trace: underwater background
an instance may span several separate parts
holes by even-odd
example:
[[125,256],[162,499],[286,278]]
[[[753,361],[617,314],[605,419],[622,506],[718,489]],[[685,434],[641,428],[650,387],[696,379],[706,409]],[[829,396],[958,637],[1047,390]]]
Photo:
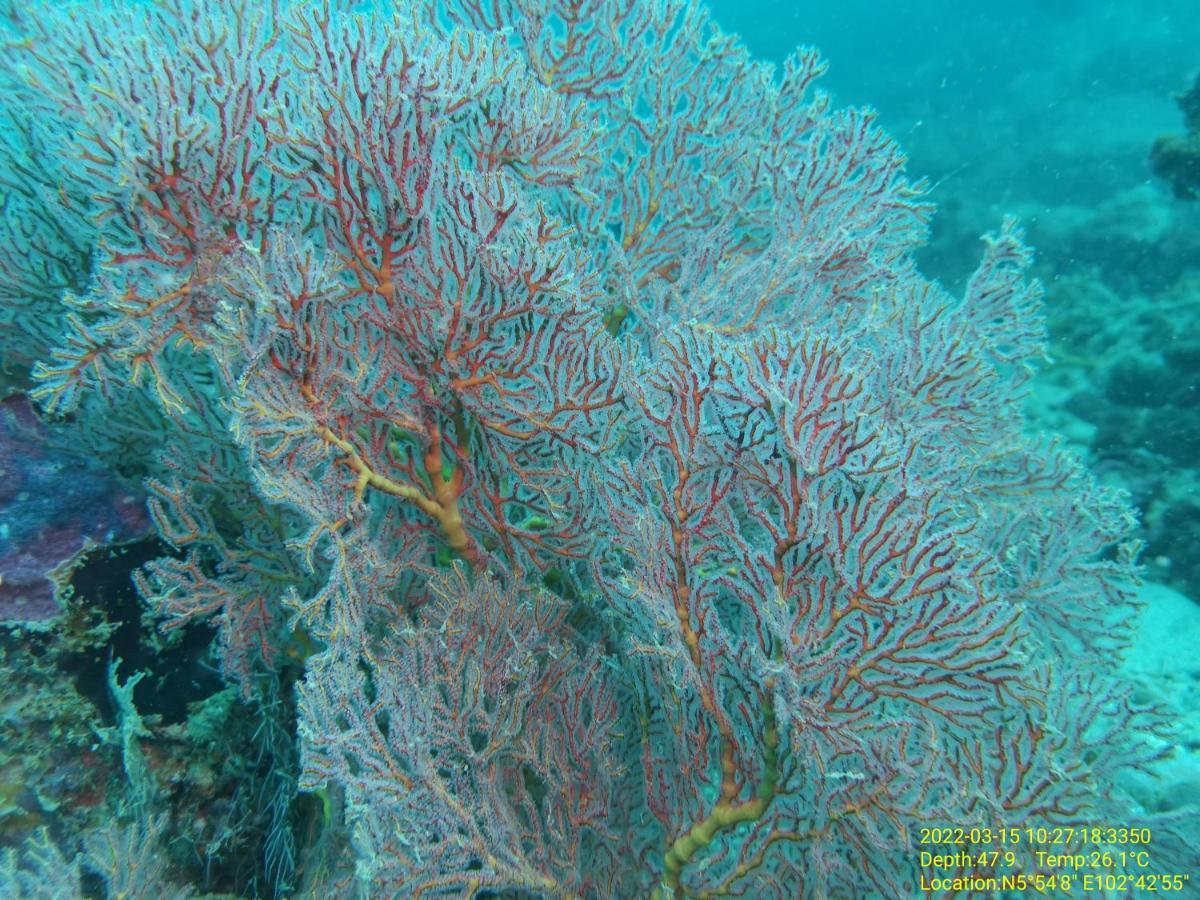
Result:
[[[1197,811],[1200,800],[1200,533],[1200,19],[1192,2],[1022,1],[1001,5],[853,0],[827,5],[715,0],[708,5],[721,29],[738,34],[755,58],[781,64],[798,45],[815,47],[830,67],[819,83],[838,107],[870,106],[908,159],[906,176],[929,181],[929,240],[912,251],[921,274],[960,296],[984,249],[980,238],[1015,216],[1034,255],[1029,272],[1045,286],[1047,349],[1023,403],[1028,434],[1056,433],[1103,485],[1126,493],[1139,519],[1123,543],[1140,542],[1139,629],[1118,659],[1095,658],[1096,676],[1116,673],[1133,702],[1158,708],[1151,753],[1113,781],[1135,801],[1138,814],[1108,824],[1131,827],[1153,818],[1172,834],[1160,873],[1190,874],[1173,895],[1200,896]],[[119,439],[94,412],[76,418],[27,399],[37,391],[35,347],[52,344],[61,325],[16,316],[10,278],[0,291],[11,310],[0,318],[0,605],[6,621],[0,652],[0,896],[410,896],[408,882],[369,857],[363,832],[389,827],[362,817],[368,802],[318,783],[336,768],[334,750],[321,746],[328,772],[300,760],[320,740],[297,720],[338,719],[337,702],[297,698],[298,686],[322,655],[322,641],[309,634],[281,639],[282,614],[242,646],[203,618],[224,601],[215,589],[185,606],[162,582],[185,577],[160,561],[185,557],[161,539],[197,509],[178,499],[160,467],[147,474],[144,458],[173,446],[153,413],[125,405]],[[548,885],[497,876],[494,889],[465,879],[427,888],[436,896],[627,896],[630,882],[589,876]],[[819,896],[824,876],[834,896],[889,896],[887,878],[860,889],[834,865],[818,878],[819,858],[781,867],[771,884],[742,883],[743,896]],[[21,155],[19,129],[10,129],[0,147],[3,212],[10,230],[30,209],[18,182],[38,183],[38,154]],[[261,471],[245,468],[234,488],[207,508],[218,531],[262,513],[249,497],[263,489]],[[603,669],[576,638],[594,638],[604,625],[577,612],[561,622],[574,637],[534,648],[534,656]],[[546,815],[548,832],[570,830],[541,809],[555,786],[525,761],[499,805],[528,788],[526,816]],[[278,577],[319,598],[327,571],[288,560]],[[543,579],[548,591],[573,603],[583,594],[564,566]],[[0,5],[7,26],[20,33],[31,13],[19,2]],[[606,328],[633,333],[638,313],[606,311]],[[438,551],[435,567],[454,572],[451,557],[478,562],[452,543]],[[20,80],[15,39],[5,43],[4,81]],[[382,693],[374,671],[352,688],[374,703]],[[462,590],[484,606],[504,592],[493,586]],[[261,656],[272,673],[246,688]],[[966,889],[937,896],[1023,896]],[[294,538],[306,528],[282,515],[280,528]],[[398,853],[375,834],[372,853]],[[442,575],[430,594],[443,597],[451,576]],[[455,606],[438,627],[469,611]],[[929,895],[902,881],[910,897]],[[1086,680],[1089,659],[1075,653]],[[1062,896],[1101,896],[1074,888]],[[681,771],[696,762],[672,757]],[[1131,887],[1112,896],[1143,896]]]

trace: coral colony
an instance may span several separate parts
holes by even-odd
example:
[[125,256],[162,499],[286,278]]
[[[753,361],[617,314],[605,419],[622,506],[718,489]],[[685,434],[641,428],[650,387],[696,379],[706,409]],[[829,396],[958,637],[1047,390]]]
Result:
[[[11,11],[2,79],[8,193],[1,256],[9,364],[25,364],[42,415],[75,428],[94,458],[139,474],[164,554],[136,571],[137,589],[166,630],[202,619],[216,625],[222,673],[251,698],[297,661],[295,796],[320,799],[319,826],[295,837],[292,887],[319,896],[908,896],[918,883],[918,827],[1112,824],[1129,817],[1115,780],[1151,759],[1159,714],[1139,707],[1112,672],[1135,610],[1129,510],[1053,442],[1022,430],[1021,397],[1043,348],[1039,287],[1025,278],[1031,257],[1014,222],[991,235],[961,297],[922,277],[912,262],[931,212],[900,151],[863,109],[836,109],[815,85],[825,64],[804,48],[777,70],[756,61],[698,5],[670,0],[451,0],[418,5],[170,0]],[[161,839],[164,799],[144,790],[112,810],[142,842]],[[132,686],[113,682],[127,712],[126,771],[138,759]],[[1001,867],[966,854],[955,871],[965,884]]]

